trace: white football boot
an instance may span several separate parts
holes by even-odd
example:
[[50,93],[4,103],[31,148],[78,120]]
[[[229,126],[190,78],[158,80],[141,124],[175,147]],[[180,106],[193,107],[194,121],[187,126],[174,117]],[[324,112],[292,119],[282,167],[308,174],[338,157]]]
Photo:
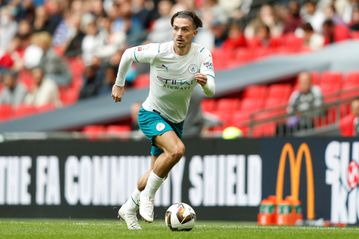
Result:
[[138,222],[137,214],[136,211],[130,210],[126,207],[126,204],[125,204],[119,209],[118,213],[118,217],[123,219],[126,223],[129,230],[140,230],[142,229],[139,223]]
[[154,198],[152,198],[142,193],[140,195],[140,201],[139,212],[141,216],[145,221],[150,223],[153,222],[154,218]]

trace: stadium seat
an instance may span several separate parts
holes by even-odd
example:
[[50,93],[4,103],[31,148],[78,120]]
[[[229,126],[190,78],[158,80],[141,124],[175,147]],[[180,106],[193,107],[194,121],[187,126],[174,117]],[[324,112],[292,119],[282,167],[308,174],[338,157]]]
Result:
[[213,99],[204,99],[204,101],[203,99],[201,103],[202,109],[203,111],[208,112],[214,112],[216,109],[216,101]]
[[232,51],[224,50],[220,48],[214,48],[216,49],[212,49],[212,56],[214,67],[217,70],[222,70],[228,68],[228,66],[229,62],[233,61],[234,57],[234,52]]
[[54,104],[47,104],[36,108],[37,112],[41,113],[45,112],[54,111],[56,108]]
[[341,25],[337,25],[334,30],[334,36],[335,42],[343,41],[351,38],[352,35],[349,30],[348,27]]
[[18,118],[20,117],[24,117],[37,113],[37,108],[35,106],[27,105],[21,105],[17,107],[14,111],[14,116]]
[[338,72],[334,72],[326,71],[328,72],[324,72],[321,74],[320,87],[322,91],[324,97],[324,101],[327,102],[338,100],[340,95],[340,91],[342,86],[342,73]]
[[217,111],[221,111],[221,112],[230,114],[230,113],[235,111],[238,109],[239,109],[240,104],[240,100],[235,98],[226,98],[222,99],[219,99],[217,102]]
[[3,104],[1,105],[0,103],[0,122],[3,121],[5,121],[11,118],[12,118],[13,114],[13,109],[11,105]]
[[114,136],[120,136],[126,134],[124,133],[129,133],[131,132],[131,128],[130,125],[111,125],[107,127],[106,132],[108,134]]
[[352,38],[356,40],[359,40],[359,31],[353,31],[350,33]]
[[294,33],[290,34],[286,34],[286,35],[282,37],[283,41],[283,45],[291,52],[299,52],[301,49],[303,45],[303,38],[301,38],[297,37]]
[[353,122],[354,120],[354,116],[351,114],[350,114],[345,117],[341,118],[339,124],[339,128],[342,136],[344,136],[348,137],[353,136],[354,132],[354,126]]
[[243,96],[244,99],[257,99],[255,98],[264,99],[267,95],[267,86],[263,85],[250,85],[244,89]]
[[271,84],[273,85],[269,86],[267,98],[273,98],[280,99],[285,101],[288,100],[292,90],[292,86],[289,84]]
[[91,138],[97,138],[97,137],[106,133],[106,127],[102,125],[87,125],[89,126],[85,126],[82,131],[84,134]]
[[64,106],[67,106],[76,103],[76,102],[78,99],[79,95],[79,91],[75,89],[65,89],[60,91],[60,99]]
[[134,87],[137,88],[145,88],[149,87],[150,82],[150,78],[149,74],[140,74],[142,75],[138,75],[134,82]]
[[341,99],[346,99],[353,98],[359,96],[359,72],[357,71],[355,72],[349,72],[346,77],[343,83],[341,95]]

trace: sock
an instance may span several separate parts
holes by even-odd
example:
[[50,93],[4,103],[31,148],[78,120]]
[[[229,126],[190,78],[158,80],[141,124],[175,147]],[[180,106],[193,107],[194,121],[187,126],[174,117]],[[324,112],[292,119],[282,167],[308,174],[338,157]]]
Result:
[[149,175],[145,189],[143,191],[144,194],[149,196],[152,198],[156,197],[155,196],[155,194],[165,179],[166,178],[161,178],[158,176],[152,171],[151,171],[150,175]]
[[139,204],[139,200],[140,192],[137,188],[137,185],[136,188],[128,199],[125,203],[126,204],[125,206],[130,210],[137,211]]

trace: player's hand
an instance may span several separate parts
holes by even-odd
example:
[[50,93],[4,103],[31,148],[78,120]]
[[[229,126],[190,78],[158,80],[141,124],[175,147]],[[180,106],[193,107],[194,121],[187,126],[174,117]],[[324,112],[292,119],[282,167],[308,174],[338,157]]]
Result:
[[199,73],[196,73],[195,75],[195,79],[197,82],[198,83],[202,86],[205,86],[207,82],[207,75]]
[[114,85],[113,84],[112,93],[112,97],[115,102],[120,102],[124,93],[124,89],[126,88],[120,86]]

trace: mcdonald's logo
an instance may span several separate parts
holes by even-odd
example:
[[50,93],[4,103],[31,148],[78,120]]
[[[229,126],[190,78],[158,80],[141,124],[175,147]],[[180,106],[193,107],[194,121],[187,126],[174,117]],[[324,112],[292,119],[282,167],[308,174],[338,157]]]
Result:
[[296,156],[293,147],[290,143],[286,143],[283,147],[281,152],[278,170],[277,178],[276,193],[276,197],[278,202],[283,200],[283,192],[285,172],[286,159],[289,158],[290,168],[291,191],[291,195],[294,200],[299,200],[300,177],[302,160],[304,156],[305,158],[307,178],[307,218],[311,220],[315,218],[315,209],[314,186],[314,179],[312,161],[310,150],[308,144],[302,143],[299,147]]

